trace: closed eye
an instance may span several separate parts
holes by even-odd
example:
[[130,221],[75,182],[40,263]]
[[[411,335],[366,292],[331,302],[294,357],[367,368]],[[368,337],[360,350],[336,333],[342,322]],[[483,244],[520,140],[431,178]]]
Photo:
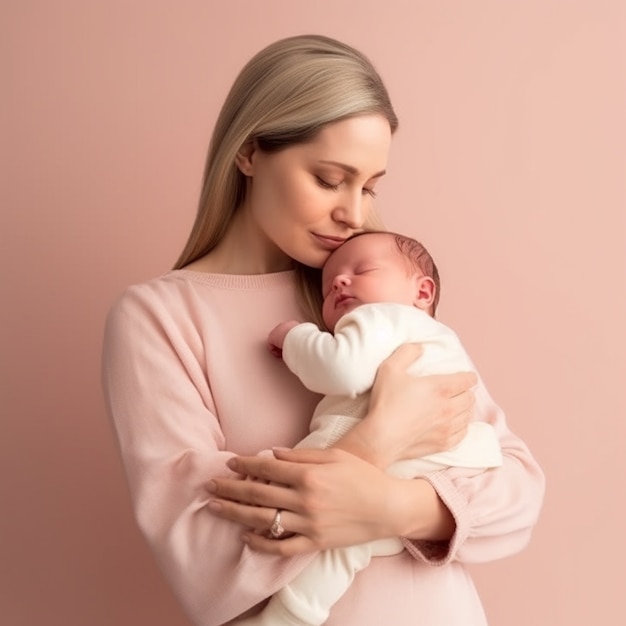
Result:
[[333,191],[337,191],[339,186],[339,184],[333,184],[318,176],[315,176],[316,182],[317,180],[318,185],[325,189],[328,189]]
[[377,198],[377,194],[374,189],[363,188],[362,192],[364,196],[365,195],[368,195],[373,198]]

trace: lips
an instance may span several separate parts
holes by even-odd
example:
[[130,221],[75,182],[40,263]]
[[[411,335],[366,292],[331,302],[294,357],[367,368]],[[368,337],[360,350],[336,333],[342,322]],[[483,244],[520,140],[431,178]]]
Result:
[[351,301],[355,299],[354,297],[348,294],[344,293],[338,295],[335,299],[335,308],[337,308],[341,306],[345,303]]
[[337,248],[346,241],[347,238],[343,237],[331,236],[323,235],[315,233],[312,233],[316,240],[321,243],[323,247],[329,250],[333,250]]

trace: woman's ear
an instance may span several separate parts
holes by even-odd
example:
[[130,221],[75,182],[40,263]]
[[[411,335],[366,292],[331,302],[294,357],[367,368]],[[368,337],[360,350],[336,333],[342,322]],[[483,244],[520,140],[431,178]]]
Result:
[[235,162],[239,170],[246,176],[252,176],[253,172],[253,157],[256,147],[253,140],[249,140],[239,150],[235,158]]
[[414,306],[423,310],[429,311],[435,299],[436,293],[436,286],[434,280],[430,277],[421,275],[415,277],[416,284]]

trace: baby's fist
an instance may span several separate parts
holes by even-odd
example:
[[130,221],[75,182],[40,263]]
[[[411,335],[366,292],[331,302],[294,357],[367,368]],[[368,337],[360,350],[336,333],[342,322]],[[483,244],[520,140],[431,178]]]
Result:
[[282,358],[282,350],[285,338],[287,334],[291,329],[300,323],[292,320],[292,321],[283,322],[274,327],[268,336],[268,347],[271,353],[278,358]]

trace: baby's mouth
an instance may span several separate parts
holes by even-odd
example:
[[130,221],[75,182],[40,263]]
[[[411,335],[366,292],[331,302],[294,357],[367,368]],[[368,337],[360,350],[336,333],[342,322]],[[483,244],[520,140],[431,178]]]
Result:
[[340,306],[347,301],[355,299],[354,298],[354,297],[348,294],[343,293],[345,294],[340,294],[335,300],[335,307],[339,307]]

